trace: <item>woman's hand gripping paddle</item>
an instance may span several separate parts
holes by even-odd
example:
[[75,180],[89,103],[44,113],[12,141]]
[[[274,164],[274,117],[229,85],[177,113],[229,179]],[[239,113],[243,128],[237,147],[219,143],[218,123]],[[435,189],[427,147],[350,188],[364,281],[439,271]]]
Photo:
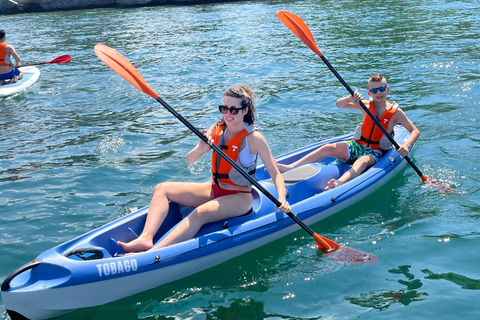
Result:
[[[156,100],[201,139],[208,144],[208,139],[196,128],[178,113],[155,92],[146,82],[138,71],[128,60],[115,50],[102,44],[97,44],[94,49],[97,56],[113,70],[141,91],[149,95]],[[363,262],[373,263],[379,260],[373,255],[350,248],[341,246],[333,241],[319,235],[314,232],[292,213],[290,212],[286,214],[312,236],[317,244],[320,250],[328,254],[333,260],[357,263],[365,263]],[[280,202],[262,186],[245,172],[219,148],[215,145],[211,145],[211,148],[231,165],[256,187],[260,191],[279,207],[282,206]]]
[[[331,71],[348,91],[352,96],[354,92],[328,61],[316,45],[313,35],[307,25],[299,17],[292,13],[287,11],[279,11],[276,15],[279,20],[283,23],[296,35],[314,52],[318,55]],[[437,184],[436,180],[429,178],[423,174],[411,160],[408,156],[404,156],[405,159],[421,178],[424,183],[435,184],[436,189],[443,192],[453,192],[453,188],[450,186],[442,184]],[[363,109],[372,119],[385,135],[392,143],[397,150],[401,147],[398,144],[388,132],[379,122],[366,106],[360,100],[360,104]]]
[[60,64],[67,63],[71,61],[71,56],[69,55],[62,55],[50,61],[38,63],[36,63],[24,65],[18,66],[21,67],[34,66],[38,65],[49,64]]

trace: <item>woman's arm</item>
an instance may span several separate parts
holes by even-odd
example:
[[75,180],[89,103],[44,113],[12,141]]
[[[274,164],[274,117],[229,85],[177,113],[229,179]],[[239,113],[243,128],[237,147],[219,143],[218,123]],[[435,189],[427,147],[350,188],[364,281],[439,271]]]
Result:
[[278,208],[283,212],[291,212],[290,206],[285,197],[285,186],[284,182],[283,177],[278,169],[274,159],[269,148],[268,144],[262,134],[256,131],[250,135],[249,144],[251,153],[258,153],[265,167],[269,173],[273,181],[277,191],[278,195],[278,200],[282,205]]
[[215,123],[205,134],[205,130],[203,130],[203,134],[208,138],[210,144],[206,144],[203,140],[200,140],[196,146],[188,153],[187,157],[187,161],[188,163],[192,163],[196,161],[205,153],[211,149],[210,145],[214,143],[214,132],[216,128],[216,124]]

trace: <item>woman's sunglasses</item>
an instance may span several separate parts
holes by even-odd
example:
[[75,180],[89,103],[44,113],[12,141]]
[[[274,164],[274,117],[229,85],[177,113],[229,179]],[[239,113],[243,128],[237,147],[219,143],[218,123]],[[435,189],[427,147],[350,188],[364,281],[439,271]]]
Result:
[[229,107],[225,105],[219,105],[219,111],[224,114],[228,114],[227,113],[229,110],[232,115],[237,115],[240,110],[243,110],[247,108],[244,106],[239,108],[235,107]]
[[385,84],[384,86],[383,86],[376,88],[369,89],[369,90],[372,94],[376,94],[378,90],[381,92],[382,92],[386,91],[387,87]]

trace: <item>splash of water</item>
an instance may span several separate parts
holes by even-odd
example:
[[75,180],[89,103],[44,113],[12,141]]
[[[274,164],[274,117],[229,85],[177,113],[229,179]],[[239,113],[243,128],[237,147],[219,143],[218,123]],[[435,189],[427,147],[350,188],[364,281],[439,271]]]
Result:
[[202,175],[206,172],[208,172],[211,170],[209,157],[204,156],[204,157],[193,163],[189,163],[187,167],[191,175]]
[[100,153],[101,154],[114,153],[114,154],[118,153],[123,150],[125,146],[125,142],[123,138],[119,136],[113,135],[108,135],[103,139],[99,142],[96,148],[96,152]]
[[435,167],[428,165],[424,165],[423,168],[425,175],[436,181],[432,183],[426,183],[422,185],[422,188],[428,188],[437,190],[446,193],[461,194],[465,194],[467,191],[459,189],[460,183],[455,180],[466,178],[457,171],[449,168],[443,167]]

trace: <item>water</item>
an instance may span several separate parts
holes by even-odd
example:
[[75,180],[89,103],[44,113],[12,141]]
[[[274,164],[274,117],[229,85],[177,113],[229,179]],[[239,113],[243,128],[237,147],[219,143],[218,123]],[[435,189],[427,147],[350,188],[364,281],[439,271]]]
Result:
[[[391,87],[390,99],[397,101],[422,133],[412,159],[427,176],[453,184],[457,192],[446,194],[423,186],[419,176],[409,167],[361,203],[311,227],[317,232],[346,245],[378,255],[380,261],[371,267],[337,263],[318,253],[311,238],[300,231],[224,264],[176,282],[110,304],[73,312],[63,319],[452,319],[479,318],[480,278],[478,253],[480,246],[479,147],[480,67],[478,1],[326,1],[272,1],[41,13],[0,17],[10,43],[14,45],[25,63],[47,61],[64,54],[73,56],[69,64],[41,66],[41,80],[24,93],[0,100],[0,281],[43,251],[148,204],[154,185],[162,181],[204,181],[209,178],[210,161],[207,156],[194,164],[186,164],[185,155],[198,141],[196,137],[156,102],[119,77],[96,57],[92,48],[99,42],[113,47],[130,59],[153,89],[199,129],[209,127],[219,116],[216,107],[221,101],[221,94],[228,86],[239,83],[251,84],[258,93],[259,126],[275,156],[320,139],[352,131],[361,115],[334,107],[335,100],[348,93],[320,60],[274,16],[278,10],[288,10],[300,16],[310,28],[321,51],[344,79],[366,97],[367,78],[378,71],[386,75]],[[1,319],[8,319],[0,299]]]

